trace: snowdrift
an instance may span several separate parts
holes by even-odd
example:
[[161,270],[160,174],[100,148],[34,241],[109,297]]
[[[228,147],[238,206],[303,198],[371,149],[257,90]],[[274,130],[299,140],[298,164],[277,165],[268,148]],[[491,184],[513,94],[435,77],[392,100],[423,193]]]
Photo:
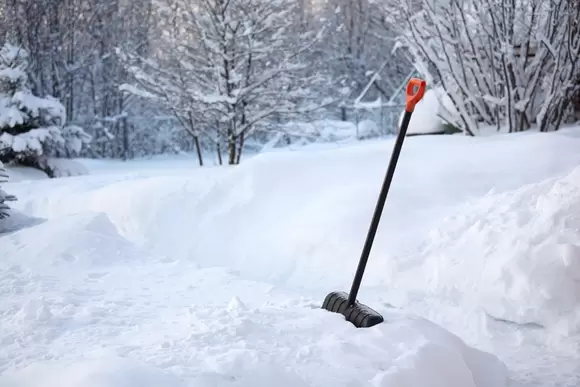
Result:
[[0,382],[1,387],[97,387],[212,386],[267,387],[274,383],[282,387],[313,386],[424,387],[426,383],[435,387],[501,387],[507,384],[507,368],[496,357],[467,346],[458,337],[427,321],[382,308],[389,322],[368,330],[359,330],[344,321],[342,316],[322,310],[317,303],[272,290],[272,286],[250,282],[225,271],[195,268],[187,263],[150,257],[123,237],[105,214],[86,212],[58,217],[14,232],[0,239],[4,265],[0,270],[1,331]]
[[[49,218],[86,210],[105,213],[122,237],[155,255],[193,261],[204,267],[224,266],[237,270],[245,277],[282,286],[296,286],[317,291],[347,287],[352,278],[388,161],[392,140],[327,150],[322,149],[268,153],[251,158],[236,168],[168,171],[165,177],[160,170],[134,173],[130,175],[70,178],[62,188],[56,184],[40,182],[41,192],[30,197],[27,184],[9,189],[20,198],[16,206],[37,216]],[[425,252],[417,251],[417,240],[455,207],[458,202],[481,197],[492,189],[500,193],[540,180],[580,163],[579,140],[564,133],[547,136],[540,134],[524,134],[474,140],[457,136],[408,139],[401,158],[365,279],[364,286],[390,285],[399,278],[412,257],[426,258]],[[526,159],[525,163],[513,164],[513,158]],[[338,263],[341,270],[329,270]],[[535,158],[526,157],[532,151]]]
[[[0,238],[0,251],[2,251],[4,263],[29,265],[39,271],[56,268],[63,265],[70,269],[70,266],[81,266],[85,268],[103,266],[135,259],[142,257],[143,253],[122,237],[106,215],[102,213],[83,213],[75,215],[71,215],[49,221],[30,220],[31,224],[39,223],[32,227],[27,227],[4,237]],[[55,260],[50,259],[55,256]]]
[[157,349],[163,357],[176,359],[181,355],[190,359],[187,364],[166,359],[165,366],[155,365],[161,361],[152,352],[147,360],[116,356],[108,351],[96,351],[75,362],[65,360],[37,363],[0,378],[2,387],[205,387],[226,386],[249,387],[269,387],[275,384],[281,387],[336,386],[393,387],[506,387],[506,368],[492,356],[469,348],[455,337],[425,320],[395,320],[374,331],[355,331],[342,321],[322,315],[309,318],[302,314],[297,318],[295,309],[264,312],[220,311],[211,313],[211,317],[218,320],[218,329],[214,331],[200,331],[193,328],[189,336],[181,339],[186,343],[169,342]]
[[[19,196],[18,208],[41,217],[52,218],[84,211],[104,212],[123,237],[155,255],[194,261],[203,266],[224,266],[239,270],[244,277],[281,284],[324,286],[323,279],[339,285],[348,282],[355,265],[366,229],[359,227],[370,219],[384,167],[380,160],[388,155],[383,144],[372,147],[349,148],[342,151],[302,152],[298,155],[285,153],[266,154],[249,160],[240,167],[228,170],[183,172],[177,176],[153,177],[138,176],[133,177],[103,176],[69,178],[63,186],[53,181],[22,184],[10,188]],[[325,267],[340,259],[352,269],[330,273]]]
[[495,317],[523,324],[533,323],[565,332],[580,330],[580,167],[564,176],[525,186],[516,190],[498,194],[491,193],[483,198],[470,202],[459,208],[456,214],[449,217],[431,232],[419,268],[412,271],[408,278],[424,278],[423,284],[434,294],[462,299],[482,305],[489,314]]
[[[0,372],[4,373],[0,386],[43,387],[56,375],[65,375],[54,383],[76,383],[74,387],[135,387],[144,381],[135,374],[146,373],[163,384],[208,385],[267,386],[274,382],[283,386],[390,386],[504,387],[506,368],[497,358],[473,349],[440,327],[388,307],[384,295],[394,288],[450,299],[482,306],[494,317],[521,322],[535,321],[554,328],[576,324],[576,249],[578,174],[580,138],[563,133],[515,135],[474,140],[457,136],[412,138],[406,143],[361,293],[389,322],[368,330],[356,330],[337,315],[320,310],[321,294],[350,285],[392,146],[392,140],[329,150],[313,149],[265,154],[249,159],[236,168],[202,169],[151,168],[107,174],[10,183],[6,188],[19,197],[16,210],[47,220],[1,238],[0,246],[5,264],[0,270],[0,327]],[[105,347],[115,356],[95,354],[92,362],[84,355]],[[570,174],[554,180],[542,181],[564,171]],[[427,236],[421,248],[416,245],[420,236]],[[117,362],[116,355],[135,363]]]
[[[212,311],[211,317],[219,320],[215,331],[200,331],[193,328],[188,337],[182,337],[183,345],[176,342],[158,343],[157,354],[150,352],[148,358],[121,357],[109,351],[98,350],[90,352],[77,361],[63,360],[36,363],[0,377],[2,387],[202,387],[226,386],[249,387],[268,387],[274,384],[281,387],[336,386],[397,387],[502,387],[507,385],[507,373],[504,365],[493,356],[467,347],[456,337],[426,321],[409,319],[395,320],[373,331],[355,331],[343,322],[323,315],[309,318],[301,313],[297,319],[295,308],[273,310],[268,312]],[[176,361],[182,355],[189,359],[188,363]]]

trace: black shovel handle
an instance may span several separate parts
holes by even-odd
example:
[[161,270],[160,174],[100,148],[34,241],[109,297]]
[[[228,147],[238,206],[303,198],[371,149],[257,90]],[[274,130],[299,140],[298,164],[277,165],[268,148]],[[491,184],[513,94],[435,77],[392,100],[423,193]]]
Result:
[[350,306],[354,305],[370,253],[387,197],[404,140],[412,114],[417,103],[421,100],[424,95],[427,83],[423,80],[412,78],[409,82],[406,89],[406,107],[405,112],[399,132],[393,149],[388,167],[375,209],[362,252],[359,263],[349,295],[348,304]]

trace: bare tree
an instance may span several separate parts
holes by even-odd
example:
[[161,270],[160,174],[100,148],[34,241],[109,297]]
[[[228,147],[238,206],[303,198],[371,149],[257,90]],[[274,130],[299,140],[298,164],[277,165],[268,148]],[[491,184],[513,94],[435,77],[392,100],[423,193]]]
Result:
[[404,3],[402,9],[409,31],[403,40],[419,62],[426,62],[425,68],[432,68],[435,78],[442,86],[453,103],[457,114],[450,114],[443,118],[472,136],[478,131],[481,125],[506,126],[510,132],[526,130],[535,121],[541,130],[558,129],[574,89],[573,82],[578,74],[578,67],[575,63],[578,56],[578,7],[573,7],[571,0],[514,0],[510,1],[488,0],[478,1],[446,0],[442,1],[422,0],[417,11],[417,4]]
[[273,0],[205,0],[197,2],[178,0],[160,0],[156,4],[165,21],[159,44],[161,54],[156,61],[142,59],[130,53],[126,56],[139,62],[141,66],[133,66],[131,70],[149,96],[164,101],[191,135],[198,139],[201,134],[212,141],[221,157],[222,142],[227,150],[229,164],[239,163],[246,139],[256,130],[265,127],[274,119],[316,109],[321,104],[309,97],[308,88],[322,79],[315,73],[307,76],[309,69],[304,57],[321,36],[313,31],[296,33],[295,27],[300,24],[299,1]]

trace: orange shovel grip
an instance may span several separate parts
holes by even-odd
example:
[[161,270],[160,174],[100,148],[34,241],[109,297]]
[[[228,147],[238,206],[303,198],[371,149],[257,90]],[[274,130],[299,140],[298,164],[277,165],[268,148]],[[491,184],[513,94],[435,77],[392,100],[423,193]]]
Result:
[[[415,78],[411,78],[407,86],[406,91],[406,112],[413,112],[416,105],[423,97],[425,93],[426,87],[426,82],[427,81]],[[419,88],[415,91],[415,87]]]

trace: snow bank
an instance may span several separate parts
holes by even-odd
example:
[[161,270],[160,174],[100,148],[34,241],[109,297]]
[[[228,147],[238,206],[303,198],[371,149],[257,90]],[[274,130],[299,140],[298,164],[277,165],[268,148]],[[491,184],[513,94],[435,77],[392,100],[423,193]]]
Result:
[[167,254],[167,246],[171,246],[171,257],[192,260],[204,266],[227,266],[240,271],[244,277],[271,282],[313,287],[344,284],[352,274],[352,270],[330,271],[326,269],[338,260],[353,269],[360,252],[365,229],[359,225],[369,223],[384,167],[379,164],[369,168],[366,161],[384,156],[384,151],[361,149],[348,151],[354,158],[350,159],[340,152],[304,153],[300,158],[284,153],[267,155],[250,160],[213,181],[179,177],[133,182],[107,187],[94,195],[92,208],[106,211],[126,238],[158,254]]
[[4,264],[26,264],[38,270],[45,268],[65,267],[69,269],[73,267],[82,267],[87,268],[135,259],[139,259],[143,254],[121,236],[105,214],[101,213],[83,213],[66,216],[38,224],[38,220],[34,222],[35,226],[26,228],[0,238],[0,248],[2,252]]
[[[104,212],[121,236],[154,255],[194,261],[205,267],[223,266],[238,270],[247,278],[279,284],[314,289],[344,288],[350,283],[374,208],[393,141],[382,141],[330,150],[275,152],[257,156],[234,168],[148,169],[142,172],[72,178],[62,182],[48,181],[10,187],[11,192],[19,197],[16,207],[37,216],[50,218],[85,211]],[[409,138],[405,145],[369,264],[364,286],[390,285],[399,274],[408,255],[413,255],[417,239],[460,201],[482,196],[493,188],[500,191],[510,190],[580,163],[579,141],[566,136],[535,134],[474,141],[462,136],[440,136],[429,138]],[[537,156],[506,170],[505,165],[515,158],[523,158],[530,152]],[[340,270],[328,270],[338,262],[342,263]],[[559,149],[557,159],[552,149]]]
[[[421,302],[430,299],[426,290],[455,306],[459,321],[466,310],[463,304],[482,305],[498,318],[515,317],[525,321],[563,314],[555,324],[574,323],[573,308],[574,264],[560,248],[575,252],[574,230],[578,228],[576,207],[578,170],[563,178],[537,184],[538,180],[580,166],[579,138],[562,133],[471,139],[460,136],[435,136],[409,139],[404,149],[360,295],[387,318],[385,323],[371,329],[357,330],[337,315],[320,310],[321,294],[350,285],[392,146],[392,140],[327,151],[276,152],[255,157],[234,168],[204,169],[145,168],[139,171],[13,183],[7,188],[18,197],[17,210],[48,219],[43,223],[0,237],[3,264],[0,268],[0,360],[1,386],[36,387],[51,379],[66,386],[66,379],[78,381],[76,387],[138,387],[135,373],[145,373],[161,384],[261,386],[387,386],[504,387],[506,368],[496,358],[469,347],[447,331],[426,321],[405,316],[386,306],[387,293],[396,286],[416,287]],[[515,334],[498,335],[494,344],[508,345],[524,361],[520,368],[526,377],[553,381],[555,360],[540,347],[520,355],[520,345],[530,337],[518,327]],[[103,347],[139,365],[99,357],[86,363],[87,353]],[[438,226],[421,253],[416,250],[417,239],[432,225]],[[465,200],[472,200],[454,217],[441,224],[440,219]],[[577,360],[571,356],[570,379],[577,380]],[[45,373],[31,367],[47,359]],[[440,309],[424,309],[422,313],[442,313]],[[303,302],[297,295],[316,298]],[[496,192],[480,199],[493,188]]]
[[491,194],[462,206],[454,216],[448,218],[434,230],[426,242],[425,259],[418,271],[409,275],[415,279],[418,275],[426,279],[424,283],[431,292],[457,298],[463,298],[482,305],[489,314],[495,317],[523,324],[534,323],[565,332],[580,330],[580,167],[565,176],[525,186],[513,191],[497,194]]
[[[496,357],[467,346],[456,336],[425,320],[404,315],[383,305],[374,306],[387,318],[387,323],[368,329],[356,329],[340,315],[320,309],[319,300],[305,300],[271,285],[248,281],[222,269],[199,269],[184,260],[151,258],[122,236],[106,214],[86,212],[61,215],[0,238],[3,265],[0,269],[0,344],[0,387],[187,387],[191,386],[286,387],[312,386],[424,387],[426,382],[435,387],[504,387],[507,383],[507,368]],[[156,232],[178,233],[182,237],[190,231],[177,222],[187,218],[174,213],[166,218],[155,216],[160,223]],[[223,210],[228,211],[233,203],[225,201]]]
[[[66,181],[49,181],[10,187],[19,198],[18,208],[40,217],[52,218],[83,211],[104,212],[122,237],[158,256],[168,255],[175,259],[192,260],[204,266],[226,266],[238,270],[249,278],[314,286],[327,286],[319,281],[325,279],[336,285],[346,283],[352,274],[349,269],[337,273],[324,269],[338,258],[354,269],[365,231],[360,225],[369,222],[384,169],[380,160],[389,155],[382,145],[373,149],[363,148],[334,152],[304,152],[298,158],[291,153],[274,153],[251,159],[238,168],[191,172],[181,172],[178,176],[127,178],[104,176],[71,178]],[[312,187],[307,200],[296,200],[304,195],[306,187]],[[367,166],[369,159],[380,161],[371,167]]]
[[268,387],[274,384],[281,387],[331,386],[402,387],[501,387],[508,385],[506,367],[494,357],[466,346],[458,338],[426,320],[393,317],[390,322],[368,330],[358,330],[334,314],[315,309],[308,312],[294,306],[281,306],[251,310],[239,306],[226,309],[195,308],[189,317],[193,323],[187,326],[180,324],[174,327],[182,337],[178,337],[172,332],[166,332],[173,338],[164,342],[151,335],[141,342],[146,345],[153,340],[157,344],[155,352],[149,352],[142,358],[112,356],[101,350],[87,354],[75,361],[62,359],[57,361],[35,363],[0,377],[2,387],[103,387],[208,386]]

